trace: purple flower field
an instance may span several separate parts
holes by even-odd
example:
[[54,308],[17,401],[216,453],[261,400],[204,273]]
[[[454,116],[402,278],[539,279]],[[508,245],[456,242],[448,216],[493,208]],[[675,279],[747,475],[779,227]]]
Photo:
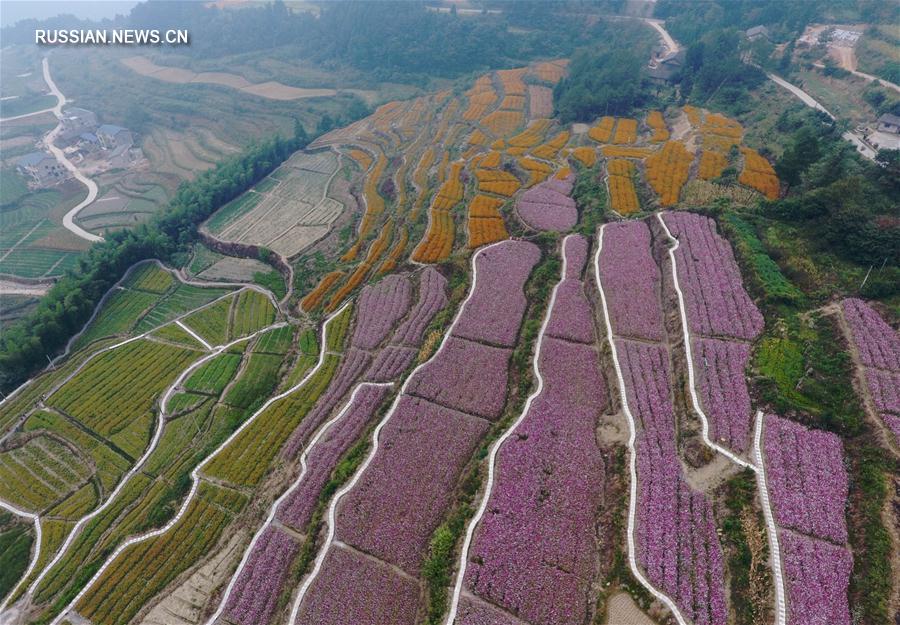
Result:
[[281,529],[270,527],[263,532],[235,585],[225,610],[226,616],[232,621],[241,625],[264,625],[270,621],[291,564],[299,549],[297,542]]
[[750,348],[748,344],[716,339],[697,338],[693,340],[695,369],[702,403],[710,424],[710,436],[712,440],[738,452],[746,452],[749,447],[752,416],[752,409],[745,376],[745,371],[750,355]]
[[522,220],[529,226],[537,230],[550,231],[565,231],[574,227],[578,220],[578,214],[575,201],[567,195],[571,192],[572,182],[551,178],[525,191],[517,200],[516,209]]
[[660,271],[651,254],[651,237],[649,228],[642,220],[607,224],[604,228],[602,246],[599,262],[601,276],[611,319],[617,335],[657,341],[662,340],[664,335],[660,299]]
[[672,598],[685,616],[697,625],[723,625],[728,617],[725,602],[723,556],[710,503],[702,493],[692,491],[684,479],[676,448],[675,417],[670,397],[669,364],[666,348],[623,340],[616,341],[631,410],[640,428],[636,442],[638,482],[636,543],[638,560],[650,581]]
[[390,382],[396,380],[409,366],[415,359],[418,353],[418,348],[389,345],[381,350],[364,376],[366,380],[377,382]]
[[843,311],[851,330],[853,340],[858,350],[862,363],[868,367],[874,367],[889,371],[900,372],[900,336],[880,317],[878,313],[862,300],[849,298],[842,302]]
[[892,413],[896,415],[900,415],[900,372],[888,372],[873,368],[866,371],[866,380],[875,405],[878,411],[886,413]]
[[478,274],[477,290],[468,301],[453,330],[455,336],[512,348],[515,343],[527,303],[523,289],[528,277],[540,258],[540,249],[533,243],[509,240],[479,251],[475,262]]
[[821,430],[810,430],[797,423],[769,414],[765,421],[764,447],[767,475],[776,521],[780,527],[793,529],[806,534],[840,543],[847,542],[845,514],[848,491],[848,479],[843,460],[843,446],[838,436]]
[[303,603],[295,625],[415,625],[419,601],[420,584],[393,571],[387,566],[376,562],[369,558],[335,546],[330,549],[319,575],[310,588]]
[[847,594],[853,558],[847,549],[788,531],[779,531],[779,542],[782,549],[782,559],[788,598],[789,625],[847,625],[851,623]]
[[762,332],[764,320],[761,314],[743,287],[741,275],[728,242],[717,233],[714,220],[700,215],[684,212],[670,212],[664,214],[665,223],[680,244],[675,254],[680,285],[684,293],[688,323],[692,332],[711,337],[720,337],[753,340]]
[[885,423],[893,434],[896,440],[898,445],[900,445],[900,417],[894,415],[888,414],[882,414],[881,416]]
[[441,521],[462,469],[471,457],[488,427],[488,422],[405,394],[400,400],[395,412],[380,434],[380,448],[355,488],[342,499],[337,518],[337,539],[400,567],[411,575],[417,574],[431,534]]
[[394,326],[409,310],[411,303],[411,295],[412,289],[409,281],[406,277],[398,275],[390,275],[375,284],[364,287],[359,296],[356,308],[356,322],[350,345],[359,349],[370,350],[378,346],[388,335]]
[[466,583],[470,591],[536,625],[580,623],[587,617],[597,560],[595,527],[602,502],[604,465],[593,433],[607,401],[597,352],[591,347],[545,337],[539,364],[546,383],[543,392],[532,404],[526,417],[500,450],[496,467],[496,480],[484,518],[478,528],[469,555]]
[[370,365],[372,358],[369,353],[352,348],[347,350],[337,372],[326,390],[291,435],[283,453],[285,458],[294,458],[319,426],[326,420],[331,413],[342,401],[361,375]]
[[277,517],[281,522],[302,532],[306,531],[306,526],[310,521],[322,489],[328,481],[332,472],[341,458],[353,445],[373,418],[378,408],[389,391],[387,387],[362,386],[357,393],[352,405],[339,421],[332,425],[312,450],[307,460],[307,472],[299,487],[282,503],[277,512]]
[[585,237],[581,235],[572,235],[565,238],[563,253],[567,261],[566,279],[580,280],[584,271],[588,257],[589,245],[589,240]]
[[410,381],[406,391],[410,394],[421,397],[466,413],[494,420],[500,416],[506,401],[508,372],[508,365],[512,350],[490,346],[451,336],[440,353],[420,369]]
[[568,279],[561,282],[557,290],[555,305],[546,329],[547,335],[581,343],[594,343],[594,336],[593,311],[585,293],[583,284],[580,280]]
[[421,344],[425,330],[439,310],[445,307],[447,303],[446,289],[447,281],[434,267],[429,267],[420,272],[419,294],[417,303],[410,312],[406,320],[399,326],[391,340],[391,344],[417,346]]

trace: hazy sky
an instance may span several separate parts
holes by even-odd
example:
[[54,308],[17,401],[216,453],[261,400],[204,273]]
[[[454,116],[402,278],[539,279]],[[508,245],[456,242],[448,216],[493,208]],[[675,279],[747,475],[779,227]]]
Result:
[[20,20],[29,18],[42,19],[62,14],[72,14],[83,19],[96,19],[111,18],[118,14],[126,14],[139,2],[126,0],[0,0],[0,26],[10,25]]

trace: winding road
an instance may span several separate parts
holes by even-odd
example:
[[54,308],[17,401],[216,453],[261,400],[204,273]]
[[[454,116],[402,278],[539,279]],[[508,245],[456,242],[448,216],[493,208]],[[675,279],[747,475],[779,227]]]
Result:
[[60,122],[53,130],[44,137],[44,144],[62,166],[72,173],[73,177],[86,186],[88,190],[87,196],[74,207],[67,212],[63,218],[63,226],[77,236],[92,242],[103,241],[102,237],[86,231],[75,223],[74,219],[82,209],[94,202],[98,194],[98,188],[95,182],[81,173],[75,165],[67,159],[62,150],[54,145],[54,141],[62,130],[62,107],[68,102],[54,82],[50,74],[48,58],[44,57],[42,61],[43,77],[52,94],[57,98],[57,105],[50,109]]

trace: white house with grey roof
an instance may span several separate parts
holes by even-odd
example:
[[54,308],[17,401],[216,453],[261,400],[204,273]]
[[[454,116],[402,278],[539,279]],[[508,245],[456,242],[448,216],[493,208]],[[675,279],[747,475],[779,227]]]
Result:
[[19,173],[32,179],[34,183],[40,186],[48,186],[62,181],[68,178],[69,174],[68,170],[59,163],[51,154],[44,152],[33,152],[22,157],[17,161],[16,168]]
[[110,124],[104,124],[97,129],[96,135],[104,149],[111,150],[124,147],[127,149],[132,146],[134,141],[132,133],[128,129],[118,126]]

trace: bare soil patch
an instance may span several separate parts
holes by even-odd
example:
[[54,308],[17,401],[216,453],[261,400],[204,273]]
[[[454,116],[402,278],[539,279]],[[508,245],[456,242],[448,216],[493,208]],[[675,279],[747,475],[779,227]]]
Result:
[[643,612],[640,609],[629,594],[624,592],[621,592],[614,595],[609,599],[608,606],[608,617],[606,622],[612,625],[655,625],[654,621]]
[[139,74],[168,82],[183,84],[192,83],[221,85],[273,100],[291,100],[315,97],[328,97],[337,95],[337,90],[326,88],[301,88],[289,86],[275,81],[271,81],[255,84],[238,75],[225,72],[195,72],[181,68],[161,66],[146,57],[136,56],[126,58],[121,61],[126,67]]

